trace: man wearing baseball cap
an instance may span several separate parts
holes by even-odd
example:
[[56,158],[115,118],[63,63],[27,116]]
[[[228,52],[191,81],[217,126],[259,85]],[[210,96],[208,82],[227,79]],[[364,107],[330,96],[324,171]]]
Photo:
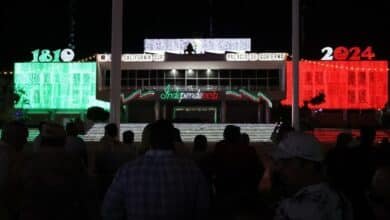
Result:
[[320,142],[313,136],[308,134],[296,132],[290,132],[276,147],[271,155],[275,162],[274,171],[281,181],[284,188],[288,193],[288,197],[284,199],[280,202],[276,211],[275,219],[279,220],[286,219],[317,220],[315,219],[340,220],[352,219],[352,209],[349,201],[340,193],[331,188],[324,180],[322,165],[324,159],[324,155]]

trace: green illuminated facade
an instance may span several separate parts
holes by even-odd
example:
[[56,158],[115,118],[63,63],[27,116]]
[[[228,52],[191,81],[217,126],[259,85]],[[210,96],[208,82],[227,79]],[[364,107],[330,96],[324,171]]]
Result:
[[92,106],[99,106],[108,109],[109,104],[96,99],[96,62],[74,63],[44,63],[30,62],[28,63],[15,63],[14,70],[14,83],[16,91],[23,91],[21,99],[16,105],[15,108],[33,111],[51,110],[60,111],[83,111]]

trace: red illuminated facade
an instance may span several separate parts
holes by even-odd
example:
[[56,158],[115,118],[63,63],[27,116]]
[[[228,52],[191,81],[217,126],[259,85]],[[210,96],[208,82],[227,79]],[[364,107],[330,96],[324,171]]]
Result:
[[[265,55],[260,53],[224,54],[205,54],[185,55],[165,53],[164,59],[139,61],[129,60],[122,61],[122,76],[121,80],[122,102],[128,122],[142,122],[163,118],[180,122],[199,121],[210,123],[268,123],[279,119],[278,114],[284,114],[283,110],[274,107],[280,102],[286,106],[291,105],[292,85],[292,62],[284,59],[277,59],[271,56],[262,61]],[[350,51],[336,48],[334,53],[329,53],[327,58],[333,58],[337,60],[300,61],[299,95],[300,106],[303,106],[304,101],[308,101],[322,93],[325,97],[325,101],[321,104],[308,106],[313,109],[336,110],[374,110],[383,108],[388,101],[388,61],[370,61],[374,56],[369,47],[356,55],[356,49],[352,48],[348,55],[341,56],[341,51]],[[103,60],[108,55],[97,55],[98,70],[97,85],[97,98],[102,100],[109,101],[111,61]],[[335,121],[342,121],[338,117],[343,115],[341,111],[327,111]],[[367,60],[350,60],[359,58]]]
[[[303,106],[303,102],[312,98],[322,92],[325,94],[325,102],[319,105],[309,107],[313,108],[332,109],[379,109],[384,107],[388,100],[388,61],[300,61],[299,92],[299,100],[300,106]],[[292,101],[292,62],[287,62],[286,73],[286,99],[282,100],[282,105],[291,105]]]

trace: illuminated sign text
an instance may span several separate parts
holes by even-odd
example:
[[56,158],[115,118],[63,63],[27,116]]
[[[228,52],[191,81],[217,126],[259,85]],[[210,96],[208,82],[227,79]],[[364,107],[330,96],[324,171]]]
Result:
[[201,92],[200,90],[196,91],[180,91],[177,89],[175,90],[171,89],[170,85],[168,85],[164,90],[164,92],[160,94],[160,98],[163,100],[177,100],[181,103],[181,100],[218,100],[219,96],[218,92]]
[[229,61],[282,61],[286,60],[288,54],[286,53],[227,53],[226,56],[226,60]]
[[[165,60],[165,55],[163,54],[149,54],[143,53],[145,54],[122,54],[121,60],[123,61],[121,62],[161,62]],[[100,62],[111,62],[111,54],[98,54],[97,57],[97,61]]]
[[251,50],[251,40],[248,38],[220,38],[198,39],[192,39],[189,38],[185,39],[144,39],[144,52],[157,53],[164,53],[166,52],[180,54],[184,54],[184,51],[190,43],[193,47],[195,53],[200,54],[207,52],[214,53],[225,53],[226,51],[237,52],[247,52]]

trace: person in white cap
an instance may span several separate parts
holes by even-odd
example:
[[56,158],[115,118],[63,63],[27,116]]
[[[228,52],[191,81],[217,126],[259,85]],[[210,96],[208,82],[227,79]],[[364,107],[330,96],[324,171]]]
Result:
[[280,202],[276,211],[274,219],[281,220],[286,219],[314,220],[318,219],[337,220],[347,220],[352,219],[352,209],[349,201],[340,193],[331,188],[324,180],[322,167],[322,163],[324,156],[321,145],[317,139],[313,136],[308,134],[296,132],[290,132],[277,146],[274,152],[272,152],[272,156],[275,161],[275,165],[274,170],[282,183],[289,196]]
[[370,204],[373,210],[374,215],[376,220],[386,220],[390,219],[390,184],[389,186],[390,180],[390,166],[381,166],[377,168],[375,174],[372,179],[371,188],[368,192],[367,195]]

